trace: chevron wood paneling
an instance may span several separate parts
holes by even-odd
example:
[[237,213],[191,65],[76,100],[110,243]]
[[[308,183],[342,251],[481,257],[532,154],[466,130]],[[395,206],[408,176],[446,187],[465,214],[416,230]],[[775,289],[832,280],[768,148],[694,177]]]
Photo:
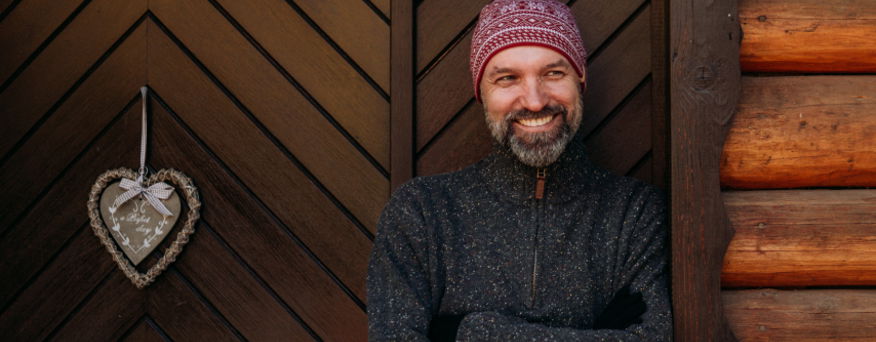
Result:
[[[6,49],[0,56],[0,85],[4,84],[17,67],[45,41],[50,37],[52,32],[58,28],[80,5],[82,1],[78,0],[57,1],[47,0],[35,0],[25,2],[0,22],[0,41]],[[28,31],[24,35],[12,28],[24,26],[29,27]],[[0,4],[0,12],[5,7]]]
[[294,2],[309,17],[318,23],[324,32],[367,72],[383,90],[389,90],[389,58],[374,58],[380,56],[389,56],[389,26],[369,9],[365,1],[359,0],[331,0],[315,1],[299,0]]
[[[386,131],[388,126],[388,101],[376,90],[327,42],[316,32],[311,29],[307,22],[282,0],[262,0],[249,2],[231,1],[221,1],[221,6],[271,55],[295,80],[324,111],[328,113],[385,168],[388,164],[388,136],[376,133]],[[338,88],[321,86],[327,83],[343,85],[343,96],[339,96]],[[279,14],[285,20],[264,20],[263,18]],[[318,113],[314,111],[301,116],[318,118]],[[388,51],[377,51],[376,56],[388,56]],[[327,135],[325,128],[318,132]]]
[[[390,193],[391,143],[412,144],[418,175],[445,172],[473,162],[488,152],[491,145],[479,105],[472,100],[466,59],[472,26],[483,1],[422,0],[414,10],[415,60],[417,141],[390,141],[390,74],[391,0],[254,0],[247,3],[227,0],[0,0],[0,117],[0,208],[0,326],[5,340],[89,340],[161,341],[176,340],[261,340],[328,341],[364,340],[367,334],[365,278],[370,250],[380,212]],[[99,174],[114,167],[137,167],[141,100],[137,89],[149,86],[150,140],[148,161],[150,169],[177,168],[193,178],[204,204],[196,233],[176,262],[150,286],[139,291],[126,279],[90,230],[85,204],[89,188]],[[655,161],[649,139],[654,133],[649,33],[649,0],[572,1],[593,56],[587,105],[592,109],[584,124],[594,159],[611,169],[648,179]],[[155,253],[139,269],[157,262]]]
[[[377,217],[389,194],[388,85],[388,1],[302,2],[265,0],[245,7],[233,1],[68,1],[60,3],[30,0],[14,4],[0,19],[3,55],[0,83],[0,111],[7,122],[0,130],[0,189],[12,195],[0,197],[0,241],[4,263],[0,264],[0,327],[10,340],[351,340],[366,336],[365,273]],[[197,231],[177,262],[145,290],[137,290],[121,273],[89,228],[85,211],[85,196],[96,176],[110,167],[137,167],[140,107],[138,88],[150,86],[150,167],[176,167],[194,178],[205,204]],[[360,23],[373,32],[364,36]]]
[[153,321],[148,316],[144,316],[136,325],[127,332],[121,340],[125,341],[154,342],[161,342],[166,340],[166,333],[160,332]]
[[[0,95],[0,113],[4,117],[16,117],[0,127],[0,154],[5,160],[13,148],[46,114],[50,114],[52,108],[77,82],[86,72],[146,10],[145,1],[130,1],[96,0],[88,5],[9,85]],[[7,29],[17,32],[27,30],[26,25]]]
[[[206,1],[168,1],[151,1],[152,8],[158,18],[226,89],[246,110],[268,129],[275,138],[322,181],[356,216],[372,229],[376,223],[383,201],[388,195],[388,181],[329,123],[315,111],[305,112],[313,107],[300,97],[298,92],[243,36]],[[154,73],[156,77],[176,76],[169,70],[170,74]],[[157,66],[176,67],[171,63],[162,63],[162,58]],[[238,149],[248,149],[252,146],[240,145]],[[380,130],[373,130],[371,134],[380,134]],[[222,134],[222,139],[227,139],[226,134]],[[350,182],[351,178],[358,181]]]

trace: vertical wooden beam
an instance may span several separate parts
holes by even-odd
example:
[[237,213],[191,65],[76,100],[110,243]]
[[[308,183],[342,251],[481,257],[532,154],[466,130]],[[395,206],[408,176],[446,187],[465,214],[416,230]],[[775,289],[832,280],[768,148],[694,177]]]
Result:
[[726,322],[720,295],[720,275],[724,253],[733,234],[721,197],[719,177],[719,164],[723,143],[739,98],[741,79],[739,61],[740,28],[737,11],[737,0],[670,0],[670,79],[671,137],[672,283],[675,333],[676,341],[731,341],[735,339]]
[[390,154],[390,174],[391,192],[414,175],[414,148],[415,144],[414,135],[414,40],[414,1],[392,0],[391,7],[390,84]]
[[652,124],[651,137],[652,147],[651,154],[652,158],[651,167],[651,183],[665,190],[668,189],[669,182],[667,164],[669,160],[669,149],[668,110],[669,84],[667,76],[669,68],[667,61],[668,32],[667,27],[667,10],[668,2],[664,0],[651,0],[650,24],[651,28],[651,72],[652,82],[651,105],[651,120]]

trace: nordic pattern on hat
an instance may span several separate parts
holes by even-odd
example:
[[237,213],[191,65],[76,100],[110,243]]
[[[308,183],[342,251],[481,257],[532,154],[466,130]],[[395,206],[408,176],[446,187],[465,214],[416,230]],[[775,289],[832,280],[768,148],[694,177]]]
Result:
[[487,62],[498,52],[511,47],[525,45],[536,45],[553,49],[569,60],[579,76],[583,76],[587,55],[574,16],[568,6],[556,0],[496,0],[483,8],[473,34],[470,58],[470,67],[476,99],[480,102],[479,85]]

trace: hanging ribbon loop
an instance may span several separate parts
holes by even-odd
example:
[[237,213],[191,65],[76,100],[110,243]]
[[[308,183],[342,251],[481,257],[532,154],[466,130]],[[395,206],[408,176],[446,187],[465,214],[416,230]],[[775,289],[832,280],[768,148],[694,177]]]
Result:
[[145,180],[146,171],[147,127],[147,97],[148,87],[144,86],[140,88],[142,106],[141,125],[140,166],[137,179],[134,180],[123,178],[119,186],[127,191],[118,196],[114,202],[114,207],[117,208],[129,200],[141,194],[159,213],[165,216],[174,216],[161,202],[161,200],[168,199],[174,190],[172,186],[162,182],[154,184],[148,187],[142,185]]
[[164,216],[171,216],[173,215],[160,200],[168,199],[174,191],[173,187],[163,182],[155,183],[148,187],[143,187],[141,183],[132,179],[123,178],[119,186],[127,191],[118,196],[114,202],[114,207],[118,208],[127,201],[137,196],[142,194],[151,205],[155,209]]

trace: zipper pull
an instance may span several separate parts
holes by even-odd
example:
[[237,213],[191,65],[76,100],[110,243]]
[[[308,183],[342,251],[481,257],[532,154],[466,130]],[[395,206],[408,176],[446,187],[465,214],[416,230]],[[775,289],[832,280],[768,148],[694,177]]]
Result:
[[546,175],[546,168],[537,168],[537,178],[535,192],[535,199],[542,199],[544,195],[544,191]]

